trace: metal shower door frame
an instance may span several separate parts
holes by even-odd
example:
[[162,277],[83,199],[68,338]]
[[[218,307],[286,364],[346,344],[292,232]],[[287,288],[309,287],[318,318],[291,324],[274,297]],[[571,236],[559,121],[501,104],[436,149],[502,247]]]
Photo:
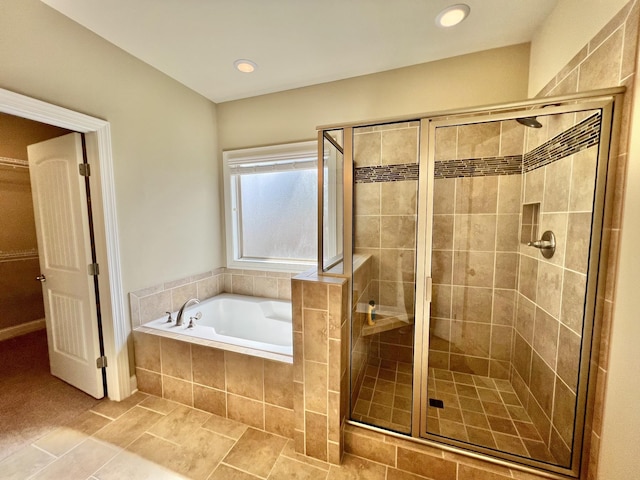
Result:
[[[619,129],[621,105],[624,88],[615,88],[567,96],[542,98],[529,101],[451,112],[422,118],[420,132],[420,157],[418,193],[418,220],[417,229],[415,329],[412,428],[412,437],[422,442],[486,460],[488,455],[493,462],[536,472],[543,469],[553,478],[577,477],[580,472],[585,427],[590,424],[587,405],[593,401],[595,386],[595,369],[591,363],[594,335],[600,328],[595,323],[596,297],[597,291],[604,286],[604,275],[598,275],[603,266],[600,262],[604,227],[610,224],[610,212],[605,212],[605,198],[614,195],[610,188],[607,192],[607,173],[616,169],[617,145],[610,138],[615,138]],[[599,109],[602,113],[601,134],[598,156],[586,292],[577,399],[577,406],[571,466],[566,468],[483,447],[472,446],[468,443],[449,439],[427,432],[427,393],[431,289],[434,169],[435,161],[435,131],[439,127],[468,125],[490,121],[500,121],[520,118],[586,111]]]

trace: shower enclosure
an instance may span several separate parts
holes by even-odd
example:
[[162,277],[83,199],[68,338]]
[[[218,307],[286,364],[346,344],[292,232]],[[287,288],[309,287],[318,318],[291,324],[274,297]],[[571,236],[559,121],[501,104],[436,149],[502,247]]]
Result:
[[323,160],[320,175],[320,268],[323,274],[341,274],[351,276],[350,420],[361,424],[559,474],[578,476],[590,389],[589,376],[592,343],[597,332],[596,307],[607,173],[613,163],[610,138],[616,127],[622,92],[617,89],[567,97],[541,99],[515,104],[381,122],[319,128],[319,150]]

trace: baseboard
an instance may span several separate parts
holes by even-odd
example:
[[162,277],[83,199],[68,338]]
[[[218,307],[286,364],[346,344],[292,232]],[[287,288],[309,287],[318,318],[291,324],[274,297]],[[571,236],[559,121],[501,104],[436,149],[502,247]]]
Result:
[[45,319],[39,319],[19,325],[2,329],[0,331],[0,341],[6,340],[12,338],[27,334],[28,333],[46,328]]

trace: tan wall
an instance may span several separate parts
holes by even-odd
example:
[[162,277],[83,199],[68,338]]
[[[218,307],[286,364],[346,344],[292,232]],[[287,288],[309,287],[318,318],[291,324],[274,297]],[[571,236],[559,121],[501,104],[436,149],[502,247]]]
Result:
[[205,269],[223,266],[222,247],[223,243],[216,136],[216,108],[214,104],[85,29],[36,0],[4,0],[0,17],[0,64],[2,68],[0,87],[107,120],[111,125],[117,211],[124,292],[199,273]]
[[522,99],[526,97],[529,46],[525,44],[481,52],[376,74],[241,100],[218,104],[220,148],[224,150],[269,144],[314,139],[317,126],[342,122],[354,122],[399,116]]

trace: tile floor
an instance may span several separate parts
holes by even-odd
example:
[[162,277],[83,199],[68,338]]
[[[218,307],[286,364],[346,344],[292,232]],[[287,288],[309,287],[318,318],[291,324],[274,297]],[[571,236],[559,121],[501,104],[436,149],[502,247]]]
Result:
[[6,480],[41,479],[62,480],[171,480],[175,479],[218,480],[286,480],[290,479],[333,480],[362,479],[373,480],[398,479],[423,480],[427,478],[346,453],[341,466],[330,465],[296,454],[292,440],[252,428],[246,425],[150,395],[137,393],[122,402],[102,401],[70,422],[20,449],[0,462],[0,477]]
[[[543,442],[541,436],[508,381],[438,369],[430,369],[429,388],[429,397],[444,401],[444,409],[428,407],[427,432],[445,437],[536,459],[556,463],[555,459]],[[411,428],[412,364],[382,361],[378,364],[368,365],[362,387],[354,407],[353,418],[361,422],[403,433],[409,433]]]
[[444,408],[428,407],[427,429],[429,433],[476,444],[490,448],[503,450],[517,455],[528,456],[543,461],[555,461],[521,403],[509,381],[437,369],[430,369],[430,376],[428,381],[429,397],[444,401]]
[[411,425],[412,383],[412,364],[400,362],[381,360],[367,366],[363,383],[353,410],[353,419],[361,422],[403,433],[410,433]]

